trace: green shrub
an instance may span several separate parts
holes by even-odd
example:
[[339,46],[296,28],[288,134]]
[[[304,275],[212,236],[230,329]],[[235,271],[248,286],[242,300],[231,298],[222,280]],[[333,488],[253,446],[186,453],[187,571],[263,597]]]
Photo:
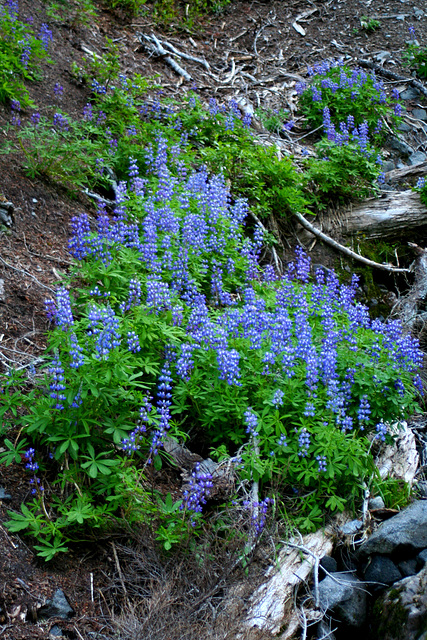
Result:
[[10,1],[6,6],[0,6],[0,102],[18,100],[23,108],[34,104],[29,97],[28,90],[25,85],[26,80],[39,80],[41,76],[38,64],[41,60],[49,59],[47,54],[49,42],[52,38],[52,34],[47,25],[43,23],[40,34],[37,38],[33,30],[28,24],[21,21],[18,16],[18,7],[17,2]]

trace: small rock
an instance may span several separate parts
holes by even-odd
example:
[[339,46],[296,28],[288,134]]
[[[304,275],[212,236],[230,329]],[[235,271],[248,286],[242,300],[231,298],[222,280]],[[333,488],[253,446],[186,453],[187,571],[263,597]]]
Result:
[[373,555],[370,561],[364,572],[364,577],[367,582],[376,583],[380,587],[383,585],[389,585],[401,579],[401,575],[396,565],[387,556]]
[[403,561],[398,564],[398,567],[402,575],[402,577],[408,577],[416,574],[418,570],[417,561],[415,558],[409,560]]
[[370,499],[368,505],[369,509],[372,510],[381,509],[385,508],[385,504],[384,501],[381,496],[377,496],[375,497]]
[[418,551],[427,548],[427,501],[422,500],[418,500],[408,507],[393,517],[382,523],[366,542],[362,544],[359,551],[359,556],[364,557],[374,554],[384,554],[388,555],[397,554],[401,551],[405,552],[407,557],[409,550]]
[[427,120],[427,112],[425,109],[419,108],[417,108],[412,110],[412,116],[417,119],[422,120]]
[[393,161],[389,160],[383,163],[383,170],[384,172],[388,172],[394,170],[395,168],[395,164]]
[[367,594],[363,583],[352,574],[336,573],[331,576],[327,576],[323,581],[319,583],[319,597],[320,605],[324,611],[331,610],[336,617],[347,626],[354,627],[361,627],[364,623],[366,619],[366,602]]
[[414,5],[413,10],[414,15],[417,19],[421,19],[425,14],[425,12],[421,9],[415,6]]
[[410,155],[408,161],[410,165],[414,165],[422,163],[427,159],[427,155],[421,151],[417,151]]
[[410,155],[414,153],[414,150],[407,143],[400,139],[396,136],[392,136],[389,140],[389,144],[391,148],[399,152],[400,154],[409,156]]
[[358,533],[362,528],[364,523],[360,520],[354,520],[345,524],[339,528],[339,532],[343,535],[354,535]]
[[323,556],[319,563],[319,578],[322,579],[327,575],[324,570],[325,570],[329,573],[336,573],[338,566],[336,560],[330,556]]
[[427,561],[427,549],[424,549],[417,555],[416,560],[418,567],[419,568],[423,568]]
[[69,604],[67,599],[65,595],[61,589],[57,589],[54,594],[52,599],[47,601],[38,611],[38,616],[46,618],[55,617],[66,619],[71,617],[74,615],[74,611]]
[[10,494],[6,493],[5,489],[2,487],[0,487],[0,500],[5,501],[7,501],[12,499],[12,497]]
[[416,488],[421,497],[427,497],[427,481],[420,481],[416,484]]
[[408,132],[412,130],[411,126],[404,122],[402,122],[398,125],[397,129],[402,132]]
[[53,625],[50,630],[49,635],[50,637],[55,638],[59,637],[63,637],[63,634],[61,628],[57,625]]
[[400,94],[400,98],[404,100],[412,100],[417,98],[421,95],[420,94],[417,89],[413,88],[415,87],[410,86],[409,88],[404,91]]
[[393,584],[391,588],[378,598],[373,609],[373,614],[370,619],[373,627],[372,637],[390,640],[420,640],[427,626],[427,566],[421,571],[415,575],[403,579]]

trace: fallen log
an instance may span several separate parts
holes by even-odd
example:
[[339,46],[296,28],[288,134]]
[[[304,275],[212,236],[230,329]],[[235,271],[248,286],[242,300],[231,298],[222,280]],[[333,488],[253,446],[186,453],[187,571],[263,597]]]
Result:
[[353,205],[351,209],[333,218],[323,218],[322,223],[322,231],[331,235],[337,232],[344,236],[352,236],[359,235],[368,240],[379,239],[396,239],[419,240],[421,234],[427,234],[427,207],[421,202],[419,194],[410,190],[400,192],[391,192],[378,199],[368,200],[356,205]]

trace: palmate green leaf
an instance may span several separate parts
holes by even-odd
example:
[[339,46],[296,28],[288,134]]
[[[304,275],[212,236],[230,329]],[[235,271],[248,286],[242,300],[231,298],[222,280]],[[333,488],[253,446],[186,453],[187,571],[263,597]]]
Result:
[[68,552],[68,547],[64,545],[63,541],[61,537],[57,536],[54,539],[52,543],[46,540],[42,544],[33,546],[38,551],[37,555],[45,559],[46,562],[50,560],[58,553],[64,553]]

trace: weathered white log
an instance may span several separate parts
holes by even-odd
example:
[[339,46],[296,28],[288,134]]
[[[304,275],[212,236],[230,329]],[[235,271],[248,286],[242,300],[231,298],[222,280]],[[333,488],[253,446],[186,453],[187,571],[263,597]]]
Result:
[[[301,541],[301,546],[310,551],[312,555],[303,554],[296,548],[285,546],[279,554],[276,562],[267,572],[267,580],[253,595],[249,604],[249,612],[242,626],[248,628],[253,628],[267,631],[275,635],[286,625],[286,630],[280,637],[284,640],[291,637],[300,625],[294,604],[295,590],[308,579],[316,563],[315,557],[320,558],[331,553],[333,546],[332,531],[320,531],[303,537]],[[313,610],[313,614],[316,618],[319,614]],[[300,541],[295,541],[297,545]]]
[[418,193],[407,190],[406,191],[388,193],[379,199],[368,200],[354,206],[349,210],[337,216],[322,219],[322,230],[329,235],[336,233],[346,236],[353,236],[359,234],[365,239],[419,239],[420,229],[427,230],[427,208],[421,201]]
[[407,331],[419,330],[420,326],[424,326],[427,319],[425,311],[419,312],[420,304],[426,300],[427,296],[427,250],[420,247],[416,244],[410,242],[409,245],[414,251],[417,257],[412,267],[415,276],[413,285],[407,294],[398,299],[392,310],[392,316],[397,316],[403,323]]
[[389,430],[392,435],[396,437],[395,442],[391,445],[386,445],[375,462],[382,479],[389,477],[404,481],[412,486],[416,474],[419,467],[419,457],[416,446],[416,440],[414,434],[405,421],[391,425]]

